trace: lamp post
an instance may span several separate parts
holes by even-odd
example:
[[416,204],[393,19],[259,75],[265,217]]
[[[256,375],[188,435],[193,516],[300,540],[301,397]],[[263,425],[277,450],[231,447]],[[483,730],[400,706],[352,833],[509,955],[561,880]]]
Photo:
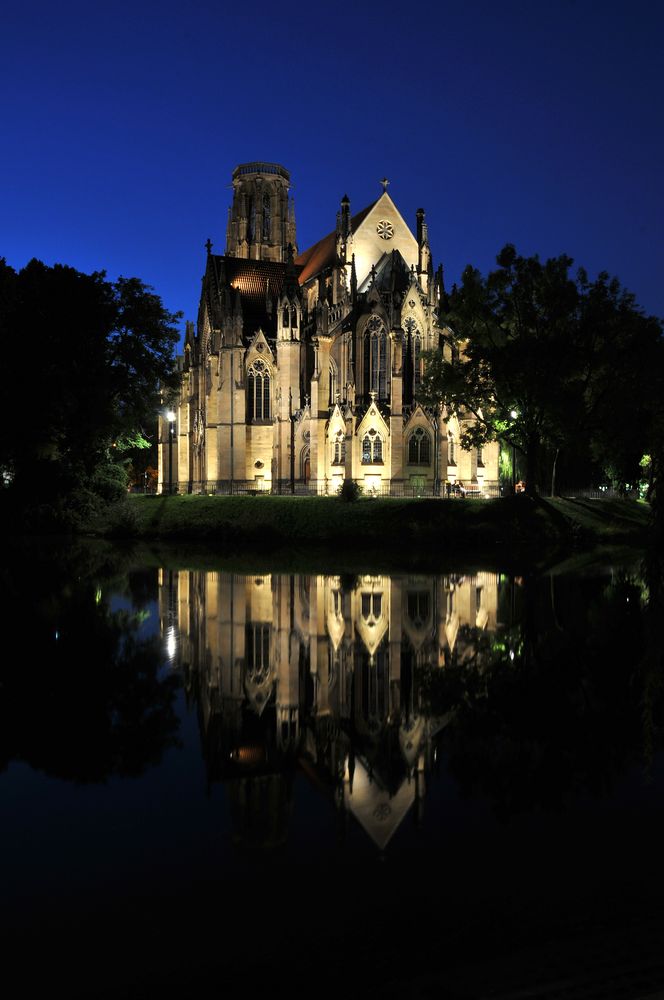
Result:
[[173,450],[173,442],[175,430],[175,425],[176,415],[173,409],[169,409],[166,414],[166,417],[169,422],[169,435],[168,439],[169,447],[169,494],[173,494],[172,456]]
[[[516,451],[514,441],[514,437],[512,440],[512,495],[515,495],[516,481]],[[510,416],[513,422],[518,416],[518,411],[513,408],[510,412]]]

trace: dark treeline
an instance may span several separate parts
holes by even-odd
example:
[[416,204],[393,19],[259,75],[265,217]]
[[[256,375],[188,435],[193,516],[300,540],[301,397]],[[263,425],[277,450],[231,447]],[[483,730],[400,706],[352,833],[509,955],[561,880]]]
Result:
[[102,272],[86,275],[62,264],[49,267],[34,259],[18,273],[0,259],[0,330],[11,365],[11,375],[5,381],[6,418],[0,430],[0,471],[3,482],[3,498],[26,527],[76,527],[98,508],[127,494],[127,470],[133,455],[148,449],[154,438],[161,389],[174,383],[174,351],[179,335],[176,323],[179,317],[166,311],[159,297],[137,278],[121,278],[111,283]]
[[664,430],[664,344],[661,320],[642,313],[632,294],[604,272],[592,282],[582,268],[572,273],[573,261],[565,255],[542,262],[537,256],[522,257],[508,244],[497,257],[498,268],[485,277],[469,265],[459,286],[441,300],[440,321],[445,330],[443,353],[430,356],[424,383],[428,401],[445,404],[450,412],[474,415],[462,442],[472,447],[497,438],[515,452],[529,492],[557,493],[558,487],[608,483],[623,489],[645,481],[649,497],[655,503],[657,486],[662,473]]

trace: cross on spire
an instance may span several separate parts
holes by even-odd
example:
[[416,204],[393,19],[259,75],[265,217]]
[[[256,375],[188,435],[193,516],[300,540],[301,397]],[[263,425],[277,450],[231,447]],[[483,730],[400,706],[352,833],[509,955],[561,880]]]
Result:
[[383,187],[384,192],[388,191],[387,190],[387,186],[389,185],[390,181],[385,177],[379,182]]
[[205,248],[206,248],[208,254],[210,254],[213,246],[212,241],[208,238],[205,244]]

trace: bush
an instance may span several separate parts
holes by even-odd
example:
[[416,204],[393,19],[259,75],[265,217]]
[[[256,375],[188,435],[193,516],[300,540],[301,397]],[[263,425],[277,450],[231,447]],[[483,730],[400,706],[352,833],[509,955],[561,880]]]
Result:
[[353,480],[345,480],[337,492],[338,497],[343,501],[348,502],[354,502],[363,494],[363,488],[358,483]]

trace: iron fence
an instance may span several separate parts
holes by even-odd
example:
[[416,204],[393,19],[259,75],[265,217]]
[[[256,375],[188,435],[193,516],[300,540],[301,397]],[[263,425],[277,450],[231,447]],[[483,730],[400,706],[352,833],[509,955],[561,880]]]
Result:
[[[180,494],[228,495],[335,496],[340,489],[332,479],[291,481],[287,480],[262,482],[255,480],[229,480],[181,482],[173,485],[172,492]],[[434,483],[414,484],[410,482],[382,482],[373,487],[361,487],[361,496],[368,498],[434,498],[460,500],[491,499],[513,495],[513,486],[493,481],[483,483],[481,489],[478,483]],[[637,497],[638,490],[619,491],[607,486],[586,486],[559,490],[558,497],[572,499],[612,499],[622,497]],[[169,493],[166,483],[163,492]]]

